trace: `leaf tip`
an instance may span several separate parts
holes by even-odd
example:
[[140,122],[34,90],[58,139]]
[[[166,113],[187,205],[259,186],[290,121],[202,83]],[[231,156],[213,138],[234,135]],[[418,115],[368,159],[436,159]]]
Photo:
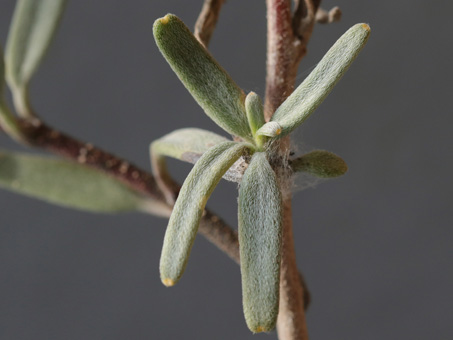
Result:
[[164,278],[163,277],[162,282],[166,287],[170,287],[174,286],[176,282],[174,282],[176,281],[170,278]]
[[363,23],[362,22],[361,27],[365,29],[365,30],[370,32],[371,30],[369,25],[365,23]]
[[274,121],[272,121],[263,125],[256,133],[258,135],[262,135],[270,137],[275,137],[281,134],[282,132],[282,128],[280,124]]
[[267,331],[265,327],[261,326],[259,326],[253,331],[256,333],[265,332]]
[[160,22],[160,23],[165,25],[166,24],[170,21],[170,16],[172,15],[168,14],[163,17],[157,20],[161,21]]

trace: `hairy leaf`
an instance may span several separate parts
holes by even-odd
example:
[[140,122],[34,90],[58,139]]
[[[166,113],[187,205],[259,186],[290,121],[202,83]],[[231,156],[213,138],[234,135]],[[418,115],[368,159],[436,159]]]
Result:
[[153,172],[157,183],[169,204],[174,204],[176,198],[174,193],[179,191],[179,184],[175,182],[169,173],[165,157],[171,157],[188,162],[194,163],[211,147],[229,140],[212,132],[196,128],[184,128],[172,132],[151,143],[150,148],[150,152]]
[[278,313],[279,295],[280,255],[281,250],[282,200],[280,191],[275,174],[268,161],[265,154],[260,152],[253,155],[251,162],[242,179],[239,192],[239,239],[242,281],[243,303],[244,312],[247,324],[252,332],[266,332],[272,330],[275,326]]
[[27,105],[27,86],[32,76],[37,69],[48,48],[57,28],[59,22],[67,0],[18,0],[15,10],[7,42],[6,52],[7,79],[15,97],[15,102],[22,106]]
[[229,168],[247,149],[248,145],[244,143],[224,142],[208,150],[197,162],[183,184],[169,221],[165,236],[160,263],[160,273],[162,282],[167,286],[172,286],[179,280],[183,273],[192,247],[207,200],[223,175]]
[[322,150],[315,150],[296,159],[291,162],[291,167],[293,171],[300,172],[306,172],[318,177],[327,178],[337,177],[342,175],[346,173],[348,169],[346,162],[340,157],[330,152]]
[[252,138],[245,111],[245,95],[226,72],[197,40],[181,20],[172,14],[167,14],[166,16],[155,21],[153,29],[155,40],[161,52],[179,78],[208,116],[227,132],[251,140]]
[[285,101],[276,111],[271,120],[279,124],[282,130],[278,137],[281,137],[290,133],[307,119],[310,115],[324,100],[352,63],[366,43],[370,33],[370,27],[366,24],[356,24],[347,31],[330,49],[316,67],[302,83]]
[[157,154],[175,158],[181,160],[193,163],[205,152],[210,148],[220,143],[228,141],[229,140],[224,137],[209,131],[197,128],[182,128],[174,131],[158,139],[151,144],[151,152]]
[[102,172],[87,168],[74,162],[25,154],[0,151],[0,187],[15,192],[50,202],[58,205],[95,212],[117,212],[139,210],[147,210],[152,202],[148,201],[128,188],[123,184],[113,179]]
[[250,92],[247,96],[245,102],[246,111],[249,124],[253,135],[255,135],[256,131],[263,125],[265,124],[263,105],[261,100],[259,96],[254,92]]

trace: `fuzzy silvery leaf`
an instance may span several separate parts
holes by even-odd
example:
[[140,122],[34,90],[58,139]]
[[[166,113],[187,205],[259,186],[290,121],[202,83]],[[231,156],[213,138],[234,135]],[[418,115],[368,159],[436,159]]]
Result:
[[251,162],[244,175],[239,190],[239,239],[244,313],[247,324],[252,332],[264,332],[271,331],[275,326],[278,314],[279,296],[279,289],[282,213],[282,199],[276,176],[267,159],[265,153],[258,152],[253,155]]
[[306,172],[318,177],[324,178],[328,178],[337,177],[342,175],[346,173],[348,169],[346,162],[340,157],[330,152],[323,150],[315,150],[300,157],[296,159],[291,161],[291,167],[293,171],[298,172]]
[[151,152],[155,154],[166,156],[193,163],[200,158],[202,154],[206,152],[210,148],[220,143],[228,141],[226,138],[215,133],[205,130],[197,128],[182,128],[174,131],[166,135],[151,143]]
[[203,154],[203,155],[196,163],[184,182],[172,212],[166,232],[160,262],[160,273],[162,282],[167,286],[172,286],[179,280],[183,273],[193,244],[206,203],[211,194],[224,174],[238,158],[246,152],[249,146],[244,143],[228,142],[224,142],[213,147]]
[[151,143],[150,148],[150,153],[153,172],[155,176],[157,184],[165,196],[168,203],[173,205],[176,198],[175,193],[179,191],[179,184],[175,182],[169,173],[167,167],[166,157],[172,157],[187,162],[194,163],[210,148],[218,144],[229,140],[212,132],[196,128],[184,128],[172,132]]
[[[14,94],[16,103],[21,106],[26,105],[26,100],[28,83],[34,73],[37,69],[48,48],[55,33],[67,0],[18,0],[15,9],[7,41],[5,56],[7,69],[7,80]],[[20,96],[23,98],[16,98]]]
[[281,137],[290,133],[307,119],[310,115],[323,101],[350,66],[366,43],[370,33],[370,27],[366,24],[356,24],[345,33],[338,40],[330,49],[316,67],[302,83],[282,104],[276,111],[271,120],[273,122],[277,122],[281,127],[281,134],[275,136]]
[[168,14],[166,16],[155,21],[153,29],[155,40],[161,52],[179,78],[208,116],[221,127],[231,134],[242,137],[248,140],[252,140],[251,132],[247,120],[245,108],[245,94],[235,83],[227,73],[215,60],[210,54],[197,40],[181,20],[174,15]]
[[256,131],[263,125],[265,124],[264,111],[262,102],[259,96],[255,92],[250,92],[247,96],[245,102],[246,111],[249,124],[253,135],[255,135]]
[[103,212],[110,213],[140,210],[157,212],[161,208],[158,203],[148,200],[131,190],[123,184],[101,172],[70,161],[19,153],[0,151],[0,187],[11,191],[29,196],[62,206],[95,212]]

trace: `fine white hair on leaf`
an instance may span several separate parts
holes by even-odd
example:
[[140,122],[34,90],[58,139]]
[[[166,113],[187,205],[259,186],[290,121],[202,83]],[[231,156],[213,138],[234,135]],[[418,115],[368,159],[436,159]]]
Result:
[[224,174],[232,165],[232,164],[248,150],[249,145],[244,143],[228,142],[224,142],[213,147],[203,154],[187,177],[182,186],[171,215],[166,232],[160,262],[160,272],[162,282],[167,286],[172,286],[179,280],[183,273],[198,229],[200,220],[204,211],[206,203],[214,189]]
[[238,211],[239,229],[239,239],[244,313],[248,327],[254,332],[267,332],[272,330],[275,326],[278,313],[279,295],[280,258],[281,248],[282,200],[278,181],[274,172],[268,161],[264,152],[258,152],[253,155],[249,166],[243,177],[239,191],[239,207]]
[[218,125],[226,131],[234,135],[239,136],[249,141],[253,140],[246,114],[245,105],[245,94],[213,57],[198,41],[184,23],[174,15],[168,14],[164,17],[156,20],[153,27],[153,32],[158,48],[180,80],[209,117]]
[[341,78],[355,59],[368,40],[370,29],[367,24],[356,24],[347,31],[331,48],[311,73],[303,82],[285,101],[276,111],[271,120],[273,122],[277,122],[281,127],[281,133],[278,137],[284,136],[290,133],[306,120],[310,115],[322,102]]

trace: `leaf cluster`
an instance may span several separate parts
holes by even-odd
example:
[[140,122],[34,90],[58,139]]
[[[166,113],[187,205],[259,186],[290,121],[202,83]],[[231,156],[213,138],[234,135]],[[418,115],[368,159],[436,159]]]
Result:
[[[276,111],[269,122],[265,122],[263,105],[258,95],[253,92],[246,95],[184,24],[181,20],[171,13],[155,21],[153,30],[156,42],[162,54],[178,77],[209,117],[227,132],[233,135],[235,141],[226,141],[223,137],[207,131],[191,129],[177,130],[152,143],[151,152],[155,170],[162,178],[166,179],[163,157],[167,156],[196,163],[182,186],[167,227],[160,263],[161,280],[167,286],[173,286],[183,274],[207,200],[220,180],[234,164],[240,164],[236,180],[240,182],[238,204],[239,236],[244,314],[248,327],[254,332],[265,332],[274,329],[278,313],[280,264],[282,231],[282,194],[279,168],[289,168],[294,172],[303,171],[319,177],[337,177],[348,171],[345,162],[339,157],[327,151],[317,150],[288,162],[286,157],[277,157],[278,149],[273,146],[280,138],[289,134],[302,124],[322,102],[348,68],[366,42],[370,31],[368,25],[358,24],[349,29],[333,46],[313,71]],[[162,187],[172,184],[163,180]],[[280,162],[273,162],[274,159],[284,159]]]

